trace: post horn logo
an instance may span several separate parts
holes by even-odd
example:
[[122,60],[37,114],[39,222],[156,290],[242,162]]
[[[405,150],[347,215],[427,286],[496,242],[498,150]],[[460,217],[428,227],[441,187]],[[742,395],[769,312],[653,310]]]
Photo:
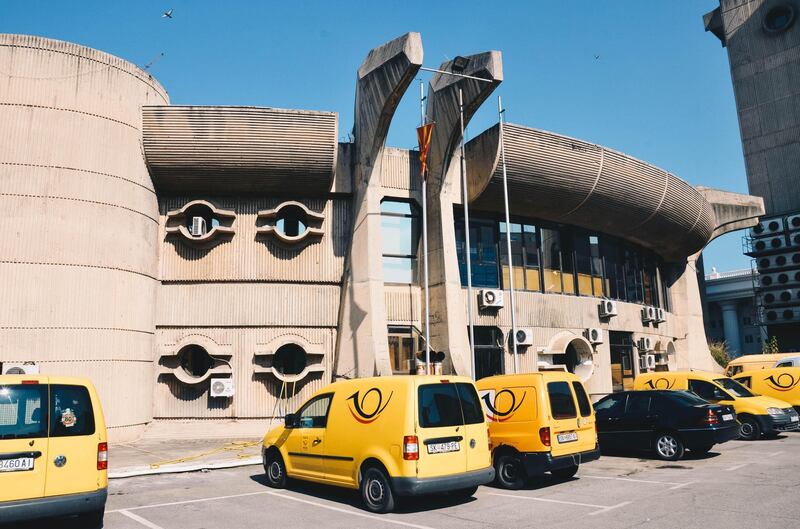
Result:
[[769,386],[778,391],[786,392],[792,389],[800,383],[800,378],[795,378],[791,373],[782,373],[777,376],[771,375],[764,379],[768,384]]
[[[521,406],[528,391],[524,391],[518,403],[515,393],[508,389],[504,389],[494,394],[493,391],[486,392],[482,397],[487,410],[490,411],[486,415],[489,420],[500,422],[510,419],[513,415]],[[503,411],[496,407],[500,396],[507,392],[511,397],[511,402]]]
[[645,385],[654,390],[662,389],[671,389],[674,385],[674,380],[671,384],[668,379],[664,378],[659,378],[655,380],[646,380]]
[[[348,407],[355,420],[363,424],[368,424],[377,420],[380,415],[388,405],[393,395],[392,391],[384,403],[383,395],[379,388],[373,387],[364,393],[359,400],[359,391],[357,391],[347,399],[353,401]],[[377,401],[369,396],[374,392],[377,397]]]

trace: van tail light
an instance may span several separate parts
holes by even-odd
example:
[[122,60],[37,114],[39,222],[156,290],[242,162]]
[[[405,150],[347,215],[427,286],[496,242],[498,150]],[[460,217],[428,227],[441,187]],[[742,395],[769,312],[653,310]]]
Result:
[[404,436],[403,443],[403,460],[419,460],[419,445],[417,436]]
[[551,436],[549,427],[544,427],[539,429],[539,435],[541,442],[544,446],[551,446]]
[[108,447],[107,443],[103,442],[98,444],[97,453],[97,470],[107,470],[108,466]]
[[700,423],[710,425],[719,424],[720,420],[716,413],[712,409],[708,409],[706,415],[702,419]]

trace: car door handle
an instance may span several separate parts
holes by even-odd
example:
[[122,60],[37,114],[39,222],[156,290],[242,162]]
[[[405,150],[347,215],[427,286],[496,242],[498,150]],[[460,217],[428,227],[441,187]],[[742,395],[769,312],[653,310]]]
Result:
[[315,446],[321,443],[322,441],[322,439],[320,438],[315,438],[312,442],[312,446]]

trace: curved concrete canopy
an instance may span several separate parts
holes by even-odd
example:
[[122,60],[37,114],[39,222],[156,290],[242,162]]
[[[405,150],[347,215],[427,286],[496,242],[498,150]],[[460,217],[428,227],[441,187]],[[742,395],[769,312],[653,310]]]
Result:
[[185,106],[143,106],[143,144],[146,162],[158,191],[227,194],[245,192],[305,196],[323,195],[330,190],[336,165],[338,114],[330,112],[253,107]]
[[[699,250],[709,241],[716,226],[716,220],[713,208],[700,192],[683,180],[663,170],[616,151],[591,143],[544,131],[506,123],[504,129],[510,208],[512,215],[521,215],[568,224],[616,235],[651,249],[668,260],[680,261]],[[470,203],[479,210],[502,211],[504,203],[499,145],[499,125],[494,125],[466,145]]]

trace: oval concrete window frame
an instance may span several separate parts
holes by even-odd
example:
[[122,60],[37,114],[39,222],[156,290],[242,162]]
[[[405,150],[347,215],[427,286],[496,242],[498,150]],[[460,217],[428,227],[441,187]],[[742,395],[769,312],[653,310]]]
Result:
[[[256,359],[261,358],[268,358],[268,367],[257,366],[254,370],[255,375],[270,375],[284,383],[297,383],[315,374],[324,374],[325,370],[324,360],[325,352],[321,345],[312,343],[303,337],[295,334],[282,335],[259,347],[255,354]],[[298,347],[304,351],[306,359],[306,364],[302,371],[296,374],[286,374],[277,369],[274,364],[277,353],[284,347],[289,345]]]
[[[236,232],[233,226],[236,216],[235,211],[218,208],[212,203],[206,200],[198,199],[189,202],[179,209],[167,212],[165,232],[169,236],[177,236],[191,245],[201,247],[211,246],[225,236],[230,237]],[[186,226],[185,218],[189,210],[198,206],[207,208],[210,212],[220,223],[216,226],[212,226],[203,236],[193,236]]]
[[[774,5],[768,9],[762,20],[762,27],[765,32],[771,35],[776,35],[786,31],[792,27],[795,21],[796,17],[795,9],[791,4],[785,3]],[[781,16],[787,17],[786,23],[778,27],[774,27],[774,22]]]
[[[266,221],[266,225],[256,227],[256,235],[271,237],[286,246],[294,246],[314,240],[319,240],[324,234],[322,226],[325,216],[310,209],[303,203],[294,200],[283,202],[273,209],[257,211],[257,221]],[[295,235],[288,235],[278,228],[277,223],[287,211],[293,209],[299,209],[305,216],[305,230]]]
[[[161,366],[158,371],[158,375],[172,375],[181,382],[188,385],[197,385],[205,382],[213,376],[221,375],[232,376],[233,371],[230,364],[231,353],[230,346],[221,345],[205,335],[193,334],[184,337],[176,343],[169,346],[168,350],[161,354],[159,358],[170,357],[175,358],[177,362],[174,368]],[[213,362],[207,371],[201,376],[193,376],[185,370],[181,363],[180,355],[183,351],[192,346],[201,348],[206,352]]]

